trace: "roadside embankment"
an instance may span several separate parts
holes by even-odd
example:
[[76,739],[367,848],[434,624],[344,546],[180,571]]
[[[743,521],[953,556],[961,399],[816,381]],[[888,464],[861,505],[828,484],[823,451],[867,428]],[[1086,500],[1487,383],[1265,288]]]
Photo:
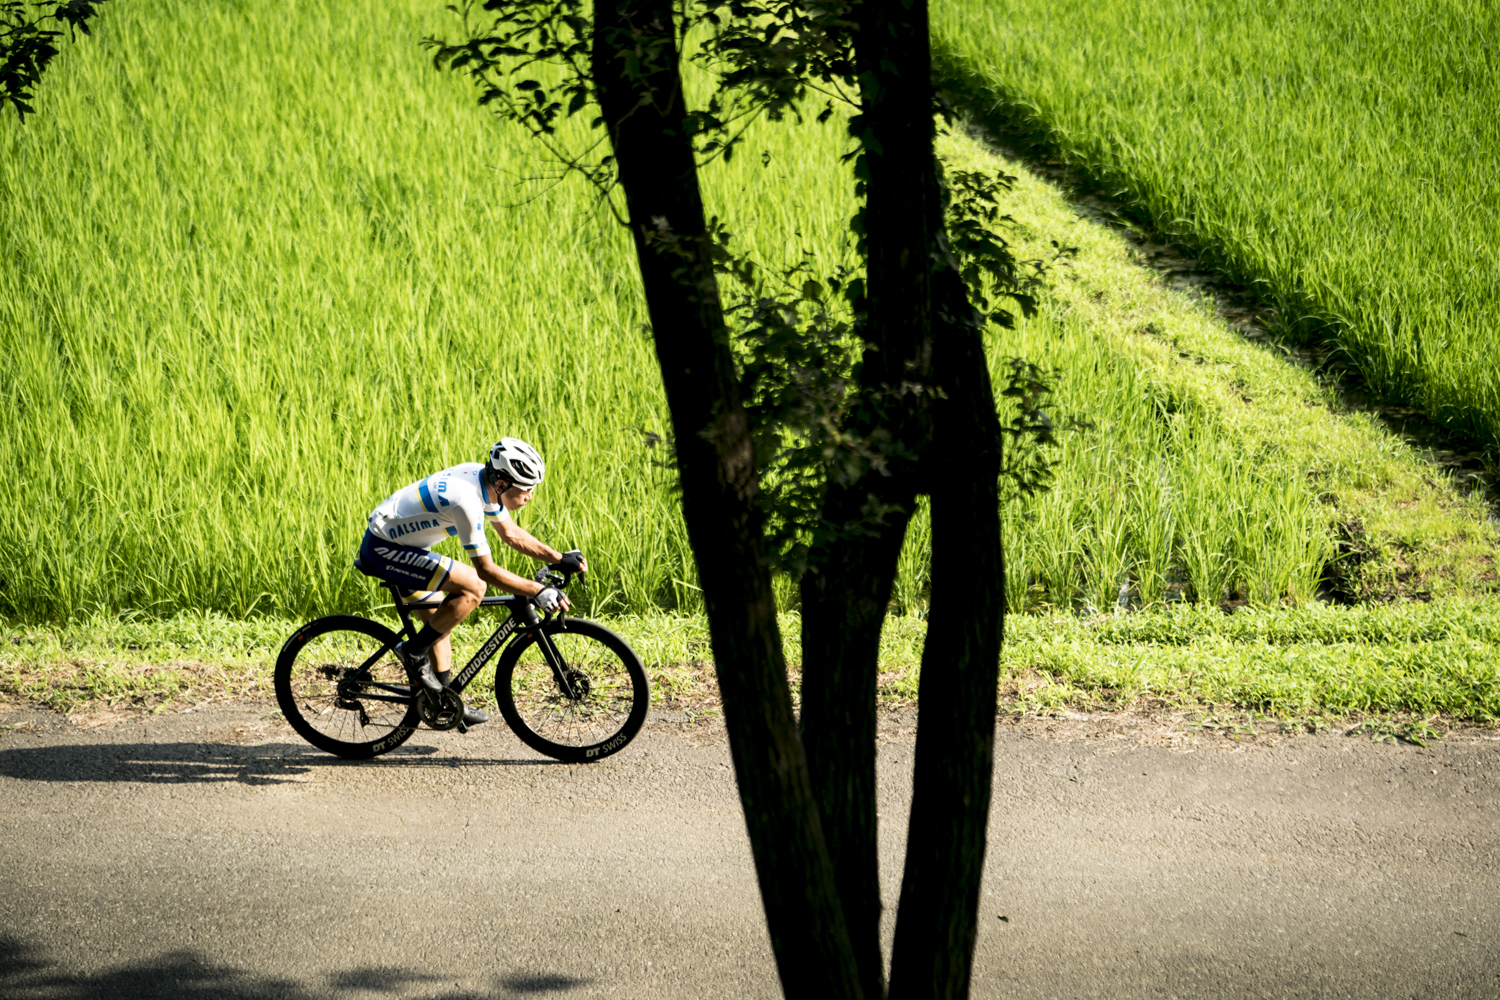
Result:
[[[1095,710],[1150,709],[1197,720],[1234,718],[1236,725],[1329,725],[1338,720],[1390,715],[1406,725],[1420,720],[1486,726],[1500,718],[1500,608],[1491,602],[1453,601],[1420,604],[1241,608],[1230,614],[1216,607],[1175,604],[1152,610],[1082,616],[1062,613],[1008,616],[1002,667],[1001,712],[1043,716]],[[255,701],[275,709],[270,675],[280,645],[299,623],[273,619],[245,621],[195,613],[161,621],[99,617],[56,627],[8,626],[0,631],[0,697],[62,713],[169,712],[229,701]],[[657,707],[712,718],[719,710],[706,622],[700,615],[608,618],[607,624],[627,638],[647,666]],[[890,705],[911,704],[918,698],[926,620],[920,616],[892,616],[882,634],[880,697]],[[794,691],[800,682],[799,615],[782,614],[781,628]],[[454,634],[458,654],[477,648],[493,623],[469,622]],[[491,679],[481,673],[474,690],[487,691]]]

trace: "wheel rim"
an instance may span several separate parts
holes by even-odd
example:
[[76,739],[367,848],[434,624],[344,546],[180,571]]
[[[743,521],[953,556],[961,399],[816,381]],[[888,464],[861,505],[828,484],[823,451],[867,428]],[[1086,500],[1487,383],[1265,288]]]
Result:
[[367,744],[384,739],[403,724],[411,704],[377,700],[374,695],[388,697],[409,696],[411,687],[404,668],[388,648],[378,659],[367,663],[382,646],[382,641],[355,631],[336,630],[309,639],[298,653],[289,681],[290,691],[298,712],[307,725],[327,739],[350,744]]
[[635,694],[631,675],[622,657],[593,637],[559,632],[549,636],[567,667],[580,698],[570,698],[560,689],[539,645],[531,644],[521,655],[511,674],[511,693],[518,717],[530,730],[548,741],[564,746],[585,747],[603,743],[627,725],[634,704]]

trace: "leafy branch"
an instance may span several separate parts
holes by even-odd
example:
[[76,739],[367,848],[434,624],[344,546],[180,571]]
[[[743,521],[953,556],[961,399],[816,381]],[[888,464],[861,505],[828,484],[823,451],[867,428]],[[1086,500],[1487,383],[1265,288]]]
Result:
[[[810,253],[790,267],[768,270],[730,249],[730,234],[714,219],[708,237],[716,271],[728,281],[726,319],[733,325],[735,360],[761,472],[760,504],[777,565],[795,575],[805,568],[812,528],[849,540],[874,531],[890,513],[872,496],[854,521],[838,525],[820,523],[829,484],[852,484],[871,471],[887,476],[915,468],[916,453],[879,419],[861,419],[912,393],[940,395],[938,388],[909,381],[881,388],[858,388],[867,307],[862,269],[841,266],[821,276]],[[677,115],[700,161],[733,154],[750,120],[803,118],[803,108],[821,98],[820,122],[847,107],[856,196],[864,194],[866,133],[854,48],[854,5],[844,0],[698,0],[685,3],[675,35],[626,23],[608,47],[625,54],[627,74],[642,81],[666,54],[665,36],[681,42],[689,31],[702,40],[689,56],[719,81],[702,106],[689,110],[679,94],[665,95],[643,86],[640,105]],[[450,7],[463,21],[461,41],[426,40],[436,67],[470,74],[480,89],[480,104],[527,130],[567,172],[582,174],[625,223],[611,193],[618,179],[604,132],[591,61],[595,43],[591,0],[466,0]],[[1002,208],[1016,178],[1002,173],[954,169],[942,173],[945,223],[933,267],[952,266],[962,280],[968,309],[956,320],[982,328],[991,323],[1008,328],[1036,311],[1035,290],[1046,280],[1044,262],[1018,260],[1004,232],[1013,221]],[[1072,421],[1055,422],[1046,410],[1059,374],[1013,357],[997,390],[1012,403],[1001,423],[1012,442],[1002,474],[1024,495],[1047,488],[1054,463],[1045,450]],[[691,267],[695,251],[661,221],[643,226],[646,243]],[[597,137],[581,149],[571,149],[560,139],[562,122],[586,112]],[[864,254],[862,215],[851,221],[856,257]],[[647,443],[663,445],[669,465],[675,452],[671,439],[652,435]],[[934,111],[948,112],[939,94]]]
[[[65,33],[74,40],[78,33],[92,35],[88,21],[97,15],[97,7],[108,0],[49,0],[43,3],[32,0],[0,0],[0,112],[8,104],[14,107],[21,122],[25,123],[26,115],[34,113],[33,90],[50,63],[59,53],[58,43]],[[51,21],[58,27],[44,27],[44,23]]]

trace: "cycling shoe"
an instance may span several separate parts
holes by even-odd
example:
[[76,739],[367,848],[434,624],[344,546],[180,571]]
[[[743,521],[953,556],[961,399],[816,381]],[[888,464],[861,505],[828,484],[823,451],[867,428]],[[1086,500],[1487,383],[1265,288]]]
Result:
[[426,653],[408,652],[405,641],[396,645],[394,650],[399,658],[406,664],[409,670],[421,686],[434,696],[442,693],[446,686],[436,675],[433,669],[430,656]]
[[463,712],[463,721],[466,726],[474,726],[489,721],[489,715],[483,711],[466,705]]

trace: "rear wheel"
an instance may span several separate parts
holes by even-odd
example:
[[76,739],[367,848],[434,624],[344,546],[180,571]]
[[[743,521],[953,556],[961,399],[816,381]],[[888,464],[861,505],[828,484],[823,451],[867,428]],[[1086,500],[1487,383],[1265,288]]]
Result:
[[346,758],[367,758],[389,751],[407,740],[417,728],[418,718],[410,677],[392,649],[400,637],[385,625],[355,616],[336,615],[318,619],[303,626],[287,642],[279,655],[274,676],[277,699],[285,718],[299,734],[315,747]]
[[[506,648],[496,668],[496,694],[498,706],[508,725],[524,743],[541,753],[568,762],[592,762],[619,751],[638,733],[645,720],[650,700],[649,683],[638,657],[623,639],[603,626],[588,620],[566,618],[550,620]],[[558,667],[569,678],[574,694],[570,695],[558,682],[552,664],[555,655]]]

